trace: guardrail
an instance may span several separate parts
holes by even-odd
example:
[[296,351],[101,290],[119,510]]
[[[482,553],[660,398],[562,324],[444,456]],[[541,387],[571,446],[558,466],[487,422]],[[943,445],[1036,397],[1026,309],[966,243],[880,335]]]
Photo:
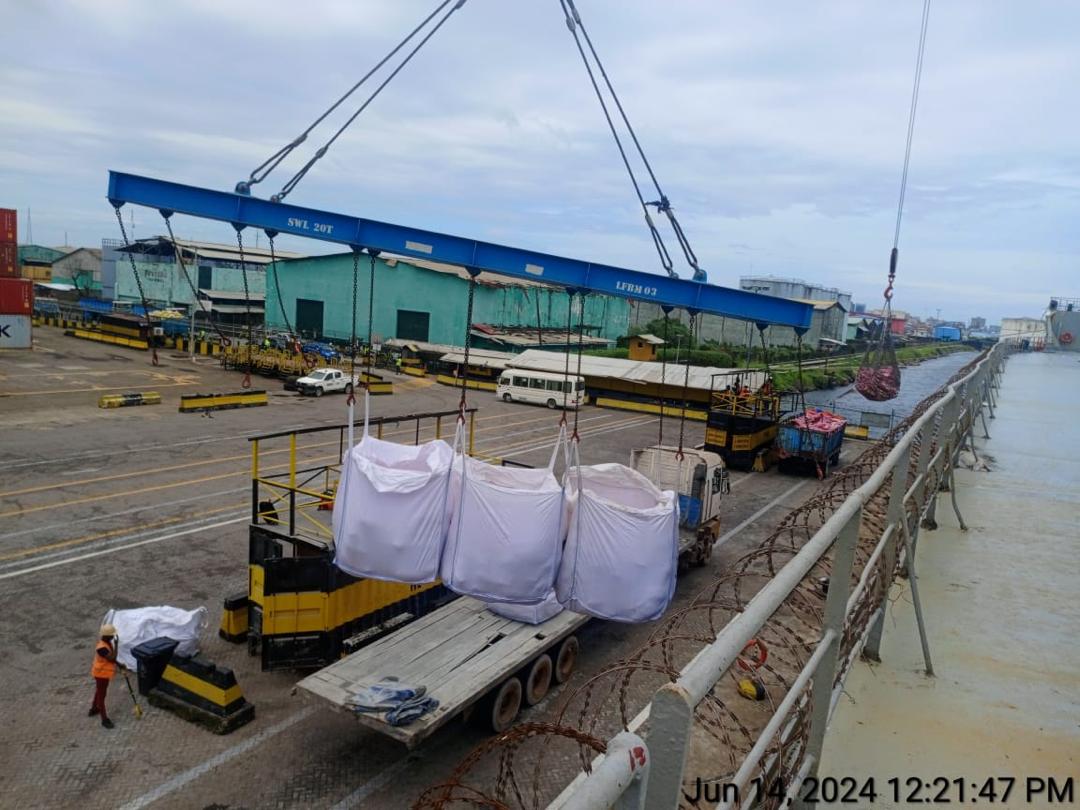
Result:
[[[650,765],[644,773],[635,773],[626,755],[626,731],[609,741],[607,754],[597,757],[588,776],[582,775],[563,792],[551,807],[643,807],[649,810],[670,810],[680,805],[693,732],[702,721],[703,704],[726,673],[815,568],[820,569],[831,553],[831,573],[819,586],[826,592],[819,640],[733,775],[724,778],[717,808],[746,808],[767,797],[754,791],[772,790],[773,801],[802,806],[799,791],[806,778],[816,774],[830,717],[841,694],[846,675],[860,654],[877,661],[889,586],[902,570],[909,578],[928,676],[934,674],[918,593],[915,553],[920,528],[936,528],[937,493],[947,490],[962,529],[966,528],[957,503],[953,475],[958,453],[969,443],[974,450],[973,429],[979,417],[986,435],[985,408],[993,419],[994,390],[1010,347],[998,343],[965,376],[956,381],[905,430],[867,480],[838,505],[808,541],[679,673],[678,678],[662,686],[639,717],[648,719],[648,735],[640,750]],[[855,569],[856,546],[869,529],[877,539],[860,572]],[[879,521],[867,521],[863,510],[872,501],[885,503],[884,527],[878,532]]]

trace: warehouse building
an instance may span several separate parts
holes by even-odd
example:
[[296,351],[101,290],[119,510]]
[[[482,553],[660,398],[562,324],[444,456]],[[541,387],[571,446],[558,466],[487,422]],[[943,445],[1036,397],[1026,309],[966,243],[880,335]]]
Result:
[[[238,245],[179,240],[173,241],[163,236],[134,241],[127,246],[113,244],[103,245],[106,260],[103,267],[103,287],[111,290],[115,301],[139,304],[140,294],[132,267],[133,259],[147,299],[153,306],[189,310],[195,299],[191,287],[196,289],[203,304],[221,323],[239,323],[245,320],[249,305],[253,322],[262,324],[266,294],[266,268],[272,259],[268,248],[244,247],[244,263],[247,273],[246,290]],[[298,257],[302,254],[277,250],[278,260]],[[183,259],[183,267],[177,259],[178,253]]]
[[[376,341],[397,340],[463,346],[466,329],[469,273],[462,267],[416,259],[385,255],[376,259],[373,334]],[[293,330],[305,337],[321,337],[345,341],[351,337],[353,268],[351,252],[278,262],[277,266],[278,284],[267,284],[266,319],[267,329]],[[537,347],[556,348],[566,345],[567,293],[560,287],[482,272],[477,276],[472,323],[477,344],[509,353]],[[584,331],[591,346],[609,345],[628,332],[630,304],[625,299],[591,294],[584,299]],[[366,339],[369,298],[369,256],[360,257],[356,329],[359,339]],[[576,335],[581,299],[575,296],[571,319]]]
[[[823,348],[844,343],[847,338],[847,312],[838,300],[791,299],[813,306],[811,326],[803,336],[803,345],[808,348]],[[710,341],[733,346],[746,346],[750,341],[756,349],[762,344],[756,325],[748,321],[709,314],[701,314],[698,335],[700,342]],[[794,347],[798,341],[793,327],[771,325],[766,328],[764,335],[766,346]],[[632,326],[642,326],[664,315],[659,305],[641,302],[634,307]],[[671,313],[671,318],[689,324],[689,318],[685,311],[677,310]]]

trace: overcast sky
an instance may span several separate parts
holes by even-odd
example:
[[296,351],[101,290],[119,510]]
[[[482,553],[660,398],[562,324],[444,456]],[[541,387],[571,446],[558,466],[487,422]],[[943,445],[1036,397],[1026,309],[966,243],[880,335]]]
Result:
[[[857,300],[879,306],[888,265],[922,2],[806,2],[578,0],[578,6],[669,198],[713,283],[734,286],[749,273],[802,278],[853,292]],[[227,190],[302,129],[437,4],[433,0],[168,0],[0,0],[0,206],[19,208],[21,241],[29,206],[37,243],[94,245],[120,234],[105,197],[108,168]],[[556,0],[469,0],[289,197],[295,203],[657,272],[659,267],[636,201]],[[1050,295],[1080,295],[1080,5],[1066,0],[934,0],[903,230],[895,307],[955,319],[1040,313]],[[178,236],[231,241],[227,225],[177,218]],[[135,211],[137,237],[163,232],[157,212]],[[300,162],[297,157],[255,190],[262,197],[277,191]],[[282,247],[320,253],[332,249],[318,243],[283,239]],[[323,140],[315,136],[303,158]]]

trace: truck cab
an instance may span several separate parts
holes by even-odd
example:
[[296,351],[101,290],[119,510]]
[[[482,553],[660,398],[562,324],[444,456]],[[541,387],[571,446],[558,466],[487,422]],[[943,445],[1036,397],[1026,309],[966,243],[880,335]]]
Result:
[[678,447],[658,445],[632,451],[630,466],[661,489],[675,491],[678,496],[680,515],[680,532],[683,536],[694,535],[693,541],[682,556],[693,564],[703,565],[709,560],[720,529],[720,509],[723,496],[730,491],[729,475],[720,454],[702,449],[684,448],[680,459]]
[[356,383],[356,379],[337,369],[331,368],[318,368],[311,371],[306,375],[297,379],[295,385],[300,394],[319,397],[326,393],[337,392],[351,393]]

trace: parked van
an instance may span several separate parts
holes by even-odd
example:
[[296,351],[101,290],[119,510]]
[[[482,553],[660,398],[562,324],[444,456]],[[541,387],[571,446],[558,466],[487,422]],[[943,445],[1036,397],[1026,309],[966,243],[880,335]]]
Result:
[[508,369],[501,374],[497,384],[496,397],[506,402],[514,401],[546,405],[552,409],[563,406],[564,396],[567,408],[577,408],[584,401],[585,387],[583,378],[574,376],[567,378],[562,374],[516,369]]

